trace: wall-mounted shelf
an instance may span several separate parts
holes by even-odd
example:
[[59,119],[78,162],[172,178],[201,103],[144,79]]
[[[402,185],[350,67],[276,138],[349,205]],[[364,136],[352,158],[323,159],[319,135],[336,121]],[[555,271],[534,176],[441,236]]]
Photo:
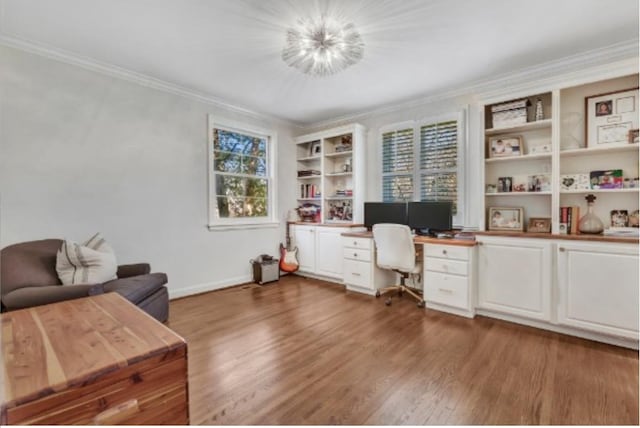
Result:
[[321,160],[321,156],[309,156],[311,157],[298,158],[297,161],[300,162],[318,161]]
[[493,135],[521,132],[525,131],[538,129],[551,128],[552,123],[552,119],[546,119],[540,121],[528,122],[524,124],[507,127],[486,129],[484,133],[488,136]]
[[639,147],[638,144],[631,144],[627,145],[623,145],[619,146],[607,147],[583,148],[560,151],[560,157],[571,157],[588,156],[602,154],[604,153],[609,154],[627,152],[638,152]]
[[354,198],[351,196],[329,196],[331,197],[327,197],[324,199],[331,200],[351,200]]
[[350,172],[343,172],[339,173],[328,173],[324,175],[327,177],[345,177],[350,176],[354,173]]
[[560,193],[563,194],[582,194],[597,193],[601,194],[608,193],[640,193],[640,188],[624,188],[620,189],[591,189],[569,190],[561,190]]
[[539,154],[532,154],[517,156],[504,157],[490,158],[485,160],[486,163],[498,163],[505,162],[524,161],[542,159],[551,159],[553,153],[541,153]]
[[550,191],[543,191],[539,192],[509,192],[485,193],[485,196],[548,196],[552,194],[552,192]]
[[345,151],[341,152],[329,153],[325,154],[325,157],[334,158],[344,157],[348,157],[352,156],[353,151]]
[[323,177],[320,175],[309,175],[311,176],[297,177],[298,180],[306,180],[319,179]]

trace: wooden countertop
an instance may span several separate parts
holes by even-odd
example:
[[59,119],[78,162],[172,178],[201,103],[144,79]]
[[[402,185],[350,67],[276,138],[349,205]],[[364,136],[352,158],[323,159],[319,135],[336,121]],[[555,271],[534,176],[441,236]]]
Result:
[[350,228],[355,228],[364,227],[364,224],[341,223],[318,223],[298,221],[296,222],[287,222],[288,224],[293,225],[315,226],[324,227]]
[[638,244],[640,239],[636,237],[622,237],[598,235],[578,234],[562,235],[558,234],[544,233],[520,232],[496,231],[486,231],[482,232],[474,232],[475,235],[482,236],[514,237],[521,238],[545,239],[568,240],[591,242],[602,242],[623,243]]
[[[423,244],[431,244],[450,245],[457,246],[472,247],[476,245],[476,241],[472,240],[452,239],[440,238],[436,238],[424,236],[414,236],[414,243]],[[367,238],[372,239],[373,237],[372,232],[348,232],[340,234],[346,237]]]
[[1,317],[2,340],[1,345],[1,354],[3,369],[0,387],[3,393],[2,410],[34,399],[44,397],[73,386],[79,385],[96,377],[128,366],[147,358],[187,348],[184,339],[136,307],[117,293],[109,293],[100,295],[3,313]]

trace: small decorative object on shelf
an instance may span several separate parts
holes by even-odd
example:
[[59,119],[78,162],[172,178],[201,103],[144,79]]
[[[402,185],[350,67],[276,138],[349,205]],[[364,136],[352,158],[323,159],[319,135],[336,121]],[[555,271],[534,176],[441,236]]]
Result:
[[546,173],[544,174],[539,174],[530,176],[529,181],[529,192],[546,192],[551,191],[550,174]]
[[499,179],[498,177],[498,182],[497,189],[498,193],[507,193],[512,191],[512,177],[500,177]]
[[530,218],[528,223],[527,232],[534,233],[551,233],[551,218]]
[[631,144],[638,144],[640,140],[640,133],[639,129],[633,129],[629,131],[628,136],[628,142]]
[[580,219],[579,226],[579,232],[587,234],[598,234],[602,233],[604,229],[604,225],[602,221],[594,214],[593,209],[594,202],[596,199],[595,195],[590,194],[585,197],[588,206],[587,213]]
[[310,145],[310,151],[309,156],[313,157],[316,156],[320,156],[322,152],[322,146],[320,141],[315,141],[317,142],[312,142]]
[[538,154],[551,153],[552,149],[552,147],[550,143],[546,143],[548,144],[543,144],[530,147],[529,151],[530,152],[528,153],[533,155]]
[[511,136],[509,137],[491,138],[489,142],[489,154],[490,158],[505,157],[518,156],[522,155],[522,136]]
[[494,184],[487,184],[486,187],[486,193],[497,193],[497,186]]
[[514,192],[527,192],[529,187],[529,176],[527,175],[514,175],[513,179],[512,190]]
[[588,174],[566,174],[560,176],[561,190],[567,191],[572,190],[586,190],[590,189],[590,180]]
[[620,168],[615,170],[595,171],[590,171],[590,176],[591,188],[595,190],[602,189],[619,189],[623,188],[623,172]]
[[535,112],[535,119],[536,121],[540,121],[544,119],[543,106],[542,100],[539,97],[536,101]]
[[318,205],[314,204],[307,203],[302,205],[298,208],[298,212],[300,216],[304,222],[319,222],[321,217],[321,209]]
[[629,227],[633,227],[637,228],[640,227],[640,211],[638,210],[634,210],[629,216]]
[[627,210],[612,210],[610,214],[611,214],[611,227],[629,227],[629,218]]
[[529,100],[525,98],[525,99],[516,100],[492,106],[491,108],[493,128],[501,128],[519,125],[527,123],[527,108],[530,104]]
[[524,228],[523,220],[524,216],[524,209],[520,207],[489,207],[489,214],[488,229],[492,231],[518,231],[522,232]]

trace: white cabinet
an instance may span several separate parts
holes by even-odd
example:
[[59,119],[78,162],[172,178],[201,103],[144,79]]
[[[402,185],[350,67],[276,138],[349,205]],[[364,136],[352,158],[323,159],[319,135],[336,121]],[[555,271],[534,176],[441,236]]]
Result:
[[302,272],[315,272],[316,268],[316,226],[307,226],[295,225],[293,228],[294,245],[298,248],[298,252],[299,270]]
[[424,279],[423,283],[424,297],[427,307],[473,318],[475,314],[474,300],[475,260],[474,247],[467,247],[450,245],[424,244]]
[[342,279],[343,265],[342,242],[342,238],[341,234],[348,230],[344,228],[328,227],[317,227],[316,234],[316,269],[315,273],[328,277],[338,279]]
[[552,279],[552,244],[549,240],[525,238],[498,238],[482,236],[478,238],[478,308],[545,321],[551,321],[550,306]]
[[377,289],[397,284],[398,280],[396,273],[392,271],[378,268],[375,262],[375,247],[372,238],[342,237],[342,252],[341,252],[343,271],[343,281],[349,290],[355,291],[367,294],[373,295]]
[[605,244],[558,242],[557,259],[558,263],[557,274],[559,291],[558,302],[558,322],[564,325],[638,340],[639,307],[638,303],[639,295],[639,277],[638,273],[639,261],[637,245]]

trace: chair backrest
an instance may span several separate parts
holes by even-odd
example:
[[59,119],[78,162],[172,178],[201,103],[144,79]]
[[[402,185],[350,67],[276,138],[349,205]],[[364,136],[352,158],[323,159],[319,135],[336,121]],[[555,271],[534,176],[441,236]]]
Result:
[[415,254],[415,248],[410,228],[406,225],[382,223],[374,225],[372,230],[376,249],[376,263],[378,267],[385,269],[398,270],[404,272],[409,272],[413,271],[416,265]]
[[62,240],[56,239],[48,239],[15,244],[3,248],[0,252],[0,295],[2,296],[18,288],[57,285],[61,284],[56,271],[56,255],[62,244]]

